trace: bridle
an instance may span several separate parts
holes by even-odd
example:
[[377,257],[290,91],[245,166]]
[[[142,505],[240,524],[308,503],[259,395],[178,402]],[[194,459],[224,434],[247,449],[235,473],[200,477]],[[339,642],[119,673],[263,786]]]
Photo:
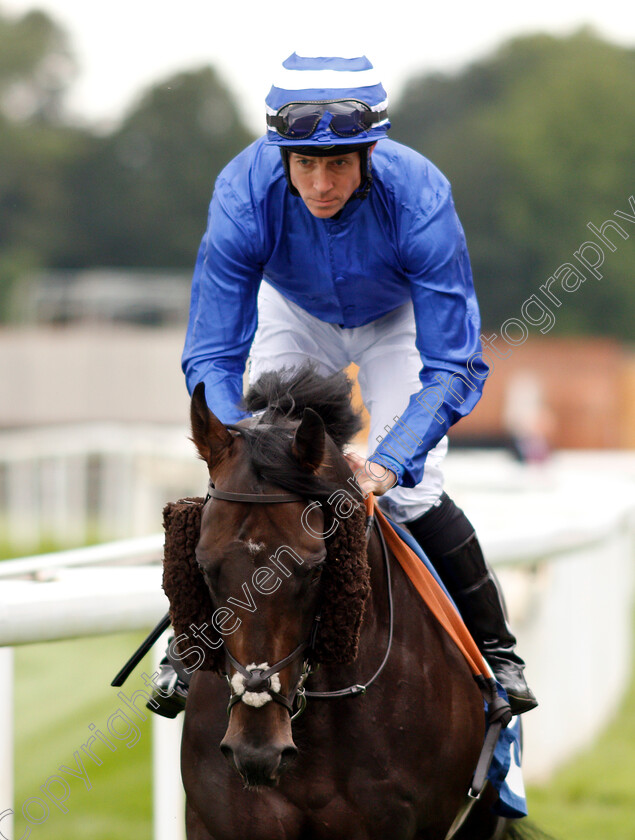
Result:
[[[310,659],[305,657],[301,676],[288,698],[271,688],[271,678],[313,647],[318,630],[320,618],[319,612],[315,617],[308,641],[300,644],[288,656],[266,669],[246,668],[233,657],[223,640],[226,655],[231,663],[244,679],[245,691],[268,692],[272,700],[284,706],[293,720],[301,714],[306,707],[307,698],[324,699],[340,698],[363,694],[381,673],[390,655],[393,635],[394,615],[390,568],[387,547],[381,530],[372,515],[367,517],[366,528],[366,541],[367,545],[374,525],[380,541],[386,576],[389,613],[389,636],[386,650],[381,663],[371,678],[364,684],[355,684],[339,690],[323,692],[306,691],[303,686],[311,673]],[[508,703],[499,696],[494,680],[483,680],[478,684],[488,705],[488,731],[477,764],[465,805],[461,807],[444,840],[452,840],[465,821],[475,802],[479,799],[487,781],[487,775],[501,728],[508,725],[511,715]],[[255,504],[267,504],[306,501],[304,497],[294,494],[265,494],[237,493],[218,490],[210,483],[205,503],[211,498]],[[232,693],[228,707],[228,713],[241,698],[242,694]],[[297,701],[298,707],[294,713],[294,705]]]
[[[365,537],[367,545],[374,525],[380,542],[385,571],[389,614],[389,630],[387,646],[383,659],[372,677],[364,684],[356,684],[337,690],[320,692],[304,690],[304,685],[311,673],[310,655],[304,657],[302,674],[288,697],[271,688],[272,678],[314,646],[320,623],[320,612],[315,615],[308,641],[302,642],[286,657],[269,667],[244,666],[231,654],[223,640],[222,645],[229,661],[243,680],[243,693],[232,691],[228,707],[228,714],[245,692],[268,693],[270,699],[284,706],[293,720],[303,712],[308,698],[323,699],[340,698],[364,694],[369,686],[379,677],[389,658],[393,640],[394,614],[390,567],[387,548],[383,533],[372,515],[367,517]],[[499,695],[494,679],[476,679],[488,707],[488,729],[471,785],[466,806],[461,808],[445,838],[450,840],[461,827],[475,801],[479,799],[487,781],[487,776],[500,730],[508,724],[511,718],[509,704]],[[307,497],[289,493],[242,493],[219,490],[211,482],[203,506],[211,499],[251,504],[269,504],[307,501]],[[169,613],[160,622],[110,683],[117,687],[121,686],[152,645],[171,623]],[[187,686],[190,681],[190,673],[184,670],[180,660],[172,656],[168,647],[167,656],[176,673]],[[200,500],[183,500],[190,504],[200,504]],[[296,702],[299,707],[294,711]]]
[[[314,618],[309,638],[300,644],[287,656],[267,668],[245,666],[234,657],[223,640],[222,645],[230,663],[243,679],[243,692],[269,693],[271,699],[285,707],[293,720],[303,712],[308,698],[322,699],[339,698],[364,694],[382,671],[388,659],[392,645],[394,616],[390,568],[386,542],[372,515],[367,517],[365,537],[367,546],[374,525],[380,541],[387,585],[389,616],[389,633],[386,651],[382,661],[372,677],[364,684],[354,684],[342,689],[322,692],[306,691],[304,686],[312,670],[310,658],[319,629],[321,617],[319,610]],[[204,505],[211,499],[252,504],[275,504],[308,501],[305,497],[292,493],[247,493],[219,490],[210,482]],[[287,697],[272,688],[272,677],[304,655],[305,651],[309,651],[309,656],[304,656],[302,672],[295,686]],[[242,692],[235,692],[228,674],[225,674],[232,691],[228,706],[228,713],[244,697]]]

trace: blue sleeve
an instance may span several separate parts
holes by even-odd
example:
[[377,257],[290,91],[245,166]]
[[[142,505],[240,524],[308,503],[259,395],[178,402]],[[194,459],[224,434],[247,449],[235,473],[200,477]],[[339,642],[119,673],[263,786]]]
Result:
[[189,320],[182,360],[188,390],[191,395],[198,382],[205,382],[207,404],[224,423],[235,422],[245,415],[237,406],[242,397],[245,365],[257,326],[257,294],[262,275],[262,268],[256,254],[259,238],[251,207],[240,200],[228,184],[218,180],[210,206],[207,228],[200,245],[193,277]]
[[404,213],[401,219],[399,238],[403,263],[410,282],[416,325],[416,344],[422,361],[421,390],[411,396],[408,406],[370,458],[395,472],[399,484],[410,488],[421,482],[427,454],[454,423],[471,412],[480,398],[488,369],[481,356],[480,318],[464,234],[455,211],[449,182],[433,167],[434,184],[421,191],[419,206]]

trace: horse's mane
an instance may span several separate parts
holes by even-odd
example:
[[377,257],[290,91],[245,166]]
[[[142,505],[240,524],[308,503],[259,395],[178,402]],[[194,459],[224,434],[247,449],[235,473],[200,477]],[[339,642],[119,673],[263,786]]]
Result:
[[326,477],[309,473],[298,464],[291,452],[290,444],[293,434],[293,425],[302,418],[305,408],[311,408],[322,418],[327,432],[339,450],[360,430],[362,423],[359,413],[350,405],[352,384],[343,371],[325,376],[320,375],[311,362],[297,368],[289,368],[265,373],[249,389],[243,400],[243,409],[252,412],[262,412],[254,425],[240,427],[241,435],[247,443],[251,465],[259,478],[287,490],[309,498],[322,500],[333,492],[335,485]]

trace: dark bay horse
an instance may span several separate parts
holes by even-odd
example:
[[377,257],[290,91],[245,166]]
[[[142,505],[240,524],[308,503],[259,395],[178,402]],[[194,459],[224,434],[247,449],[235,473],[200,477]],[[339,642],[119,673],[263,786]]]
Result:
[[[443,840],[464,802],[484,738],[483,698],[464,659],[428,611],[397,563],[391,563],[394,627],[390,644],[389,590],[378,533],[364,539],[365,510],[356,537],[366,569],[333,585],[332,566],[346,565],[347,542],[341,541],[333,558],[328,542],[352,527],[355,492],[342,447],[360,426],[350,404],[350,385],[344,374],[323,378],[306,369],[295,374],[265,375],[246,396],[246,408],[261,415],[226,428],[206,406],[203,386],[196,388],[191,405],[193,441],[209,468],[213,497],[203,506],[196,557],[201,573],[202,591],[191,585],[192,615],[207,616],[205,624],[197,626],[199,645],[205,628],[213,660],[207,666],[227,675],[230,686],[213,671],[200,668],[193,673],[186,707],[182,751],[182,774],[187,797],[187,840]],[[301,696],[309,639],[318,626],[313,646],[322,665],[309,676],[306,689],[322,693],[367,683],[390,649],[384,668],[364,695],[309,700],[307,710],[292,722],[293,695]],[[455,838],[462,840],[521,836],[489,810],[494,794],[488,788]],[[263,676],[277,663],[277,668],[263,692]],[[338,492],[340,519],[333,511]]]

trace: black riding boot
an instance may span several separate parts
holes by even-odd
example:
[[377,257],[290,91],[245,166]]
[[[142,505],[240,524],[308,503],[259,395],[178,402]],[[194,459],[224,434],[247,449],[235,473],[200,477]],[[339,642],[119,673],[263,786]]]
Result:
[[[146,707],[155,713],[164,717],[174,719],[185,707],[188,687],[180,678],[170,662],[166,652],[166,656],[160,661],[158,674],[153,683],[154,687],[151,693],[151,699],[146,703]],[[172,640],[171,638],[168,643],[168,647]]]
[[438,505],[417,519],[406,524],[431,561],[458,608],[479,649],[508,695],[512,714],[521,714],[537,706],[536,698],[526,682],[523,672],[525,664],[515,651],[516,639],[507,624],[503,600],[494,575],[486,562],[473,528],[462,510],[444,493]]

